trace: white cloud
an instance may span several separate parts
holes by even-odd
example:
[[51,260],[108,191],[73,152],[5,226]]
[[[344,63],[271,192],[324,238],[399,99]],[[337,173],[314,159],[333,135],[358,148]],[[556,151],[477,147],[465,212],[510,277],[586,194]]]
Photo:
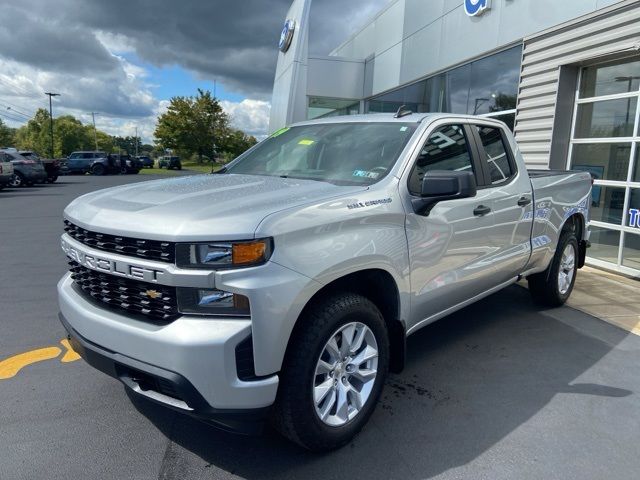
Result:
[[229,114],[231,123],[233,127],[241,130],[248,134],[252,135],[259,139],[263,139],[267,135],[269,121],[270,103],[262,100],[245,99],[240,102],[234,102],[223,100],[220,103],[225,112]]

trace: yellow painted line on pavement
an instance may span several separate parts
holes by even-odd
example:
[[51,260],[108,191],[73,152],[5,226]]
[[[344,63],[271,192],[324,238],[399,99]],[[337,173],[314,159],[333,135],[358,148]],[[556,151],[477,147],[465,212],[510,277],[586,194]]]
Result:
[[0,362],[0,380],[12,378],[23,368],[34,363],[56,358],[60,355],[61,349],[57,347],[47,347],[30,351],[10,357],[7,359]]
[[[21,371],[26,366],[36,363],[57,358],[62,352],[61,348],[55,346],[41,348],[15,355],[4,360],[0,361],[0,380],[8,379],[13,377]],[[60,361],[63,363],[75,362],[81,358],[79,354],[74,351],[67,339],[64,339],[59,342],[66,350]]]
[[81,358],[79,354],[74,351],[69,342],[68,339],[64,339],[59,342],[67,349],[65,350],[67,350],[63,357],[62,356],[61,362],[66,363],[75,361],[80,359]]

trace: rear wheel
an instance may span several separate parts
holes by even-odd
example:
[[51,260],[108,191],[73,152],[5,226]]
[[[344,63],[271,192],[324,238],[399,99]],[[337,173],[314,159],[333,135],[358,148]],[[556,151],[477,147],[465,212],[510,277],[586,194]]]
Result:
[[58,176],[56,175],[54,176],[48,177],[47,182],[51,184],[56,182],[58,178]]
[[19,172],[15,172],[12,176],[10,181],[9,184],[11,187],[15,187],[15,188],[24,186],[25,184],[25,180],[23,175]]
[[529,289],[535,302],[550,307],[557,307],[563,305],[570,296],[574,286],[577,274],[579,253],[578,246],[578,242],[573,231],[565,231],[561,234],[553,260],[547,269],[543,272],[528,277],[528,281]]
[[387,328],[383,317],[374,304],[364,297],[354,294],[341,294],[330,297],[314,306],[301,320],[300,329],[292,338],[280,376],[281,380],[274,411],[274,422],[276,427],[284,436],[308,449],[316,451],[335,449],[348,443],[364,426],[373,412],[382,390],[388,370],[389,360],[389,344]]
[[103,164],[96,164],[92,166],[91,170],[91,174],[94,175],[100,176],[105,174],[106,170]]

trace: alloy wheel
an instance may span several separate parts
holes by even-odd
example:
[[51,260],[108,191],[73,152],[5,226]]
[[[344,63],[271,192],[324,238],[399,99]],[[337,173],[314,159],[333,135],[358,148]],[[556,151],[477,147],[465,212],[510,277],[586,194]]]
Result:
[[558,287],[560,295],[564,295],[569,291],[575,274],[575,266],[576,254],[574,246],[572,244],[568,244],[565,248],[562,254],[558,275]]
[[358,322],[351,322],[339,328],[326,343],[316,364],[313,388],[313,395],[315,411],[321,421],[327,425],[334,427],[343,426],[355,418],[360,412],[370,396],[376,379],[379,353],[377,341],[371,329],[365,324]]

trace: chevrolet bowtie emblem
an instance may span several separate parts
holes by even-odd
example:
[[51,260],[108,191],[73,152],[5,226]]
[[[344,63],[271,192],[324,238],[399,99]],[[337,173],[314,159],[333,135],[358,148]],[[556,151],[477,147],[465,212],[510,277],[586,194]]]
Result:
[[160,297],[161,295],[161,293],[155,290],[147,290],[145,293],[148,297],[152,299],[156,299]]

